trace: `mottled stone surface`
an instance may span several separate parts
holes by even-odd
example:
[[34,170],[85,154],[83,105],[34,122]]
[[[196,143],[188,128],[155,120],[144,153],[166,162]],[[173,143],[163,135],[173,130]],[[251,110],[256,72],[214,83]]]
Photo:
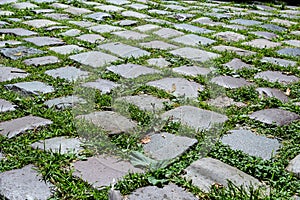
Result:
[[16,60],[23,57],[28,56],[34,55],[36,54],[40,54],[45,53],[42,51],[31,47],[19,46],[18,47],[12,48],[2,48],[0,49],[0,53],[4,55],[4,56],[14,60]]
[[199,36],[194,34],[189,34],[176,38],[172,39],[172,41],[186,45],[194,46],[205,45],[209,45],[214,43],[217,41],[208,38]]
[[264,39],[257,39],[247,42],[241,44],[251,46],[253,47],[262,49],[267,48],[274,48],[278,46],[281,46],[281,43],[277,42],[272,42],[268,40]]
[[136,40],[140,40],[144,39],[148,37],[148,35],[140,33],[133,31],[128,30],[124,31],[114,32],[112,34],[116,35],[117,36],[121,37],[125,39]]
[[38,66],[53,64],[60,62],[60,60],[55,56],[46,56],[42,57],[39,57],[27,59],[22,62],[27,65]]
[[151,58],[153,59],[148,59],[147,62],[149,65],[157,66],[161,68],[168,67],[171,63],[167,61],[165,60],[167,59],[161,58]]
[[260,61],[265,63],[269,63],[285,67],[291,66],[293,67],[297,65],[298,64],[294,61],[284,59],[269,57],[263,57]]
[[55,107],[57,109],[61,109],[70,108],[77,104],[84,103],[86,103],[87,102],[83,99],[79,97],[75,96],[65,96],[67,97],[62,97],[56,98],[49,100],[48,100],[43,103],[49,107]]
[[163,50],[174,49],[178,47],[172,44],[167,43],[162,41],[155,40],[153,41],[142,43],[140,43],[140,45],[147,48],[151,48]]
[[280,148],[280,144],[277,139],[273,139],[258,135],[248,130],[232,130],[228,132],[230,133],[226,135],[225,135],[221,138],[221,142],[226,145],[229,145],[231,149],[236,150],[240,150],[249,155],[263,158],[264,160],[268,160],[272,158]]
[[188,24],[175,24],[175,26],[174,24],[175,28],[183,30],[193,32],[191,33],[205,34],[214,32],[214,31],[196,26]]
[[285,110],[281,109],[273,108],[271,109],[266,109],[257,111],[249,115],[250,118],[267,124],[274,124],[278,126],[288,125],[289,124],[294,121],[296,121],[300,119],[300,116],[295,113]]
[[262,22],[254,20],[239,19],[237,19],[229,21],[232,23],[240,24],[245,26],[249,26],[262,24]]
[[5,112],[11,111],[15,111],[15,109],[17,106],[8,101],[4,100],[5,99],[0,99],[0,113]]
[[238,54],[236,55],[245,56],[249,56],[254,55],[257,53],[255,52],[254,52],[247,50],[235,47],[230,46],[218,45],[220,46],[216,46],[212,47],[212,49],[222,52],[232,52]]
[[300,48],[283,48],[285,49],[278,50],[277,53],[281,55],[292,56],[293,56],[295,57],[300,56]]
[[37,35],[37,32],[32,31],[22,28],[11,28],[9,29],[0,29],[0,33],[3,34],[12,34],[18,36],[28,36]]
[[170,38],[182,35],[185,33],[176,30],[174,29],[167,28],[163,28],[157,31],[153,32],[154,34],[159,36],[163,38]]
[[246,63],[239,59],[235,58],[229,62],[225,64],[224,65],[224,66],[230,68],[228,69],[236,70],[240,70],[244,68],[250,69],[254,67],[253,66]]
[[76,45],[65,45],[61,46],[55,47],[50,47],[49,50],[53,51],[59,54],[65,55],[70,54],[74,54],[84,50],[84,48],[82,47],[80,47]]
[[110,14],[101,12],[95,12],[97,13],[93,13],[85,16],[88,18],[89,18],[93,19],[97,21],[102,21],[108,18],[112,18],[112,16]]
[[211,71],[211,69],[202,67],[194,66],[182,66],[174,68],[172,70],[177,73],[189,76],[197,77],[195,76],[201,75],[203,76],[208,75]]
[[285,85],[290,84],[296,82],[298,82],[300,79],[297,77],[293,75],[288,75],[281,73],[283,72],[277,71],[263,71],[265,72],[261,72],[257,74],[256,74],[254,78],[260,78],[267,81],[272,82],[278,82]]
[[159,29],[160,27],[160,26],[152,24],[144,24],[146,25],[142,25],[134,28],[134,30],[137,30],[141,32],[145,32],[152,31],[156,29]]
[[0,173],[0,195],[8,199],[20,200],[29,199],[33,199],[46,200],[50,198],[53,194],[54,185],[48,182],[43,181],[43,177],[37,172],[35,166],[31,165],[27,165],[20,169],[16,169]]
[[226,88],[232,89],[236,88],[245,87],[243,86],[248,86],[252,85],[252,84],[243,78],[237,78],[229,76],[219,76],[211,79],[211,82]]
[[236,42],[241,40],[245,40],[246,39],[246,35],[245,37],[244,35],[229,31],[225,31],[227,32],[221,32],[213,35],[216,37],[220,39],[224,40],[228,42],[233,42],[231,41]]
[[60,23],[49,20],[45,19],[33,19],[35,20],[31,20],[23,22],[24,24],[37,28],[49,27],[50,26],[57,25]]
[[256,91],[258,91],[260,96],[260,98],[268,97],[272,97],[276,98],[285,103],[289,101],[289,98],[287,97],[285,93],[278,89],[274,88],[269,88],[259,87],[261,88],[256,88]]
[[140,65],[132,64],[128,63],[130,64],[123,64],[115,66],[110,66],[106,69],[117,74],[125,78],[135,78],[139,76],[143,75],[159,73],[161,72],[158,70],[147,67]]
[[174,55],[183,57],[184,58],[190,59],[197,62],[204,62],[213,59],[217,58],[221,55],[215,53],[209,52],[202,50],[197,49],[195,48],[186,47],[178,49],[169,52]]
[[299,178],[300,178],[300,154],[298,155],[293,159],[289,162],[289,164],[286,169],[288,169],[286,170],[294,174]]
[[112,89],[113,89],[119,86],[120,85],[116,83],[109,80],[102,79],[98,79],[96,80],[91,82],[87,82],[83,84],[82,85],[82,86],[96,89],[100,90],[102,94],[110,93]]
[[94,26],[93,26],[88,29],[94,31],[98,33],[106,33],[110,32],[123,30],[123,28],[117,26],[113,26],[105,24],[100,25]]
[[37,81],[34,81],[30,82],[20,82],[13,84],[9,84],[5,85],[5,87],[6,89],[18,92],[24,95],[37,95],[49,93],[54,92],[54,88],[53,87],[42,82]]
[[210,99],[207,101],[205,102],[208,103],[210,105],[215,106],[221,108],[228,107],[234,105],[238,107],[242,107],[247,105],[241,102],[236,102],[232,99],[226,96],[218,96],[218,97],[214,99]]
[[209,129],[210,128],[215,124],[225,123],[224,122],[228,120],[227,116],[211,111],[202,109],[196,107],[190,106],[180,106],[180,107],[170,110],[160,116],[165,119],[170,118],[175,121],[176,121],[193,128],[197,130]]
[[83,34],[85,35],[78,36],[77,39],[87,42],[92,43],[99,43],[105,39],[105,38],[97,34]]
[[113,179],[118,180],[123,179],[121,178],[130,172],[133,173],[139,173],[143,172],[141,169],[133,167],[129,162],[123,161],[119,158],[108,156],[104,156],[100,155],[98,156],[91,157],[84,161],[78,161],[73,163],[74,169],[73,175],[77,177],[81,178],[89,183],[95,187],[108,186],[113,183]]
[[30,74],[25,71],[17,68],[9,67],[7,67],[0,65],[0,82],[10,81],[11,80],[17,78],[24,78],[28,76]]
[[37,128],[46,126],[52,124],[52,121],[42,118],[34,116],[27,116],[23,117],[15,119],[9,121],[5,121],[0,123],[0,134],[9,138],[11,138],[23,133],[29,130],[37,129]]
[[24,40],[28,42],[32,43],[38,46],[45,46],[60,45],[65,43],[61,40],[62,39],[51,37],[34,37],[30,38],[25,38]]
[[274,33],[261,31],[257,31],[253,32],[249,32],[259,37],[262,37],[266,39],[272,39],[277,37],[278,36]]

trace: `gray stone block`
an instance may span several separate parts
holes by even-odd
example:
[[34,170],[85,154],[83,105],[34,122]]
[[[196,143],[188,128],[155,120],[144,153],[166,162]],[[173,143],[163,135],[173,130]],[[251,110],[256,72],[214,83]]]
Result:
[[176,38],[172,39],[172,41],[186,45],[195,46],[204,45],[204,46],[212,44],[216,42],[217,41],[208,38],[199,36],[194,34],[189,34]]
[[28,76],[30,74],[25,71],[17,68],[1,66],[0,64],[0,82],[10,81],[11,80],[17,78],[24,78]]
[[286,85],[297,82],[300,80],[299,78],[293,75],[288,75],[281,73],[283,72],[277,71],[263,71],[265,72],[261,72],[255,75],[254,78],[260,78],[262,79],[273,83],[278,82],[282,84]]
[[298,155],[293,159],[289,162],[289,164],[286,169],[288,171],[294,174],[299,178],[300,178],[300,154]]
[[55,25],[60,25],[58,24],[60,23],[56,22],[50,20],[44,19],[35,19],[31,20],[23,22],[25,24],[36,28],[40,28],[47,27]]
[[37,81],[33,81],[31,82],[21,82],[13,84],[9,84],[5,85],[5,87],[6,89],[18,92],[24,95],[37,95],[49,93],[54,92],[54,88],[42,82]]
[[38,46],[45,46],[60,45],[65,43],[60,39],[52,37],[32,37],[30,38],[25,38],[24,40],[28,42],[32,43]]
[[120,86],[120,85],[111,81],[103,79],[98,79],[96,80],[91,82],[87,82],[81,85],[84,87],[87,87],[97,89],[101,91],[101,95],[102,94],[110,93],[112,89],[116,88],[116,87]]
[[67,96],[65,97],[61,97],[52,99],[44,102],[45,105],[47,105],[47,107],[55,107],[57,109],[63,109],[70,108],[76,105],[77,104],[83,104],[87,102],[83,99],[79,97],[75,96]]
[[107,67],[107,70],[117,74],[125,78],[136,78],[142,75],[146,75],[151,74],[160,73],[160,71],[155,69],[149,68],[144,66],[133,64],[127,63],[129,64],[123,64],[115,66],[111,66]]
[[252,83],[248,82],[246,79],[242,78],[237,78],[229,76],[219,76],[211,79],[211,82],[216,84],[225,88],[233,89],[243,87],[252,85]]
[[257,91],[259,92],[260,98],[268,97],[267,98],[273,97],[278,99],[284,103],[286,103],[290,100],[289,99],[286,95],[285,93],[278,89],[274,88],[269,88],[259,87],[261,88],[256,88],[256,92]]
[[209,52],[202,50],[197,49],[195,48],[186,47],[178,49],[169,52],[174,55],[183,57],[184,58],[190,59],[197,62],[206,62],[206,61],[220,57],[220,55],[215,53]]
[[22,28],[11,28],[9,29],[0,29],[0,33],[3,34],[12,34],[18,36],[30,36],[37,35],[37,32],[32,31]]
[[163,50],[174,49],[178,47],[176,46],[175,45],[164,42],[162,41],[154,40],[149,42],[144,43],[140,43],[141,46],[143,47],[156,49]]
[[16,60],[20,58],[37,54],[37,55],[40,54],[44,53],[43,51],[30,47],[31,48],[23,46],[17,46],[19,47],[11,48],[2,48],[0,49],[0,53],[4,55],[4,56],[14,60]]
[[53,56],[46,56],[42,57],[39,57],[27,59],[22,62],[27,65],[37,66],[41,66],[45,65],[54,64],[60,62],[60,61],[57,57]]
[[3,99],[0,99],[0,113],[11,111],[15,111],[15,109],[17,106],[11,103],[10,102]]

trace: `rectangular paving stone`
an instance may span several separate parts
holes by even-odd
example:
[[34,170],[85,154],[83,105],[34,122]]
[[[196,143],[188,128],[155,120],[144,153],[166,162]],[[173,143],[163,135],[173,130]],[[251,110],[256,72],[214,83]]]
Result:
[[231,20],[230,23],[234,23],[246,26],[249,26],[262,24],[262,22],[254,20],[240,19],[234,19],[236,20]]
[[107,67],[107,70],[119,75],[125,78],[137,78],[138,76],[150,74],[160,73],[160,71],[155,69],[149,68],[141,65],[133,64],[127,63],[129,64],[123,64],[115,66],[111,66]]
[[42,15],[44,16],[44,17],[53,19],[54,20],[71,20],[70,15],[62,13],[47,13]]
[[216,22],[211,19],[212,18],[206,17],[202,17],[198,18],[194,20],[191,21],[198,24],[200,24],[212,26],[221,26],[225,24],[221,22]]
[[249,56],[254,55],[257,53],[255,52],[254,52],[247,50],[235,47],[222,45],[218,45],[220,46],[216,46],[212,47],[212,49],[222,52],[226,51],[236,53],[237,55],[244,56]]
[[101,79],[97,79],[97,80],[89,82],[83,83],[82,85],[83,87],[87,87],[91,88],[98,89],[101,93],[102,94],[110,93],[112,89],[116,88],[116,87],[120,86],[120,85],[116,83],[109,80]]
[[161,58],[151,58],[153,59],[148,59],[147,61],[148,65],[156,66],[161,68],[168,67],[170,64],[171,66],[171,63],[167,61],[165,60],[167,59]]
[[4,41],[0,41],[0,48],[3,47],[10,46],[14,46],[22,44],[22,42],[14,40],[6,40]]
[[269,57],[263,57],[260,61],[264,63],[269,63],[277,65],[284,67],[286,67],[290,66],[294,67],[298,64],[294,61],[284,59]]
[[0,123],[0,134],[9,138],[12,138],[21,134],[29,130],[33,130],[39,128],[44,127],[53,123],[51,122],[53,121],[39,117],[33,116],[26,116],[20,118],[9,120],[11,121],[5,121]]
[[80,15],[85,14],[93,12],[92,11],[85,8],[82,8],[74,7],[71,6],[69,7],[65,9],[64,8],[64,12],[65,12],[75,15]]
[[60,35],[64,36],[68,36],[72,37],[77,36],[81,33],[81,30],[75,29],[71,29],[69,30],[68,30],[60,34]]
[[259,87],[260,88],[256,88],[256,90],[259,94],[259,97],[263,99],[263,98],[267,97],[265,98],[276,98],[285,103],[286,103],[290,100],[289,99],[285,93],[280,90],[275,88],[271,88]]
[[167,28],[163,28],[157,31],[153,32],[153,34],[157,35],[163,38],[171,38],[177,36],[184,35],[184,33],[176,30],[174,29]]
[[284,43],[292,46],[299,47],[300,47],[300,40],[286,40],[282,42],[284,42]]
[[87,71],[83,71],[75,67],[69,66],[65,66],[67,67],[63,67],[55,69],[45,71],[45,75],[46,74],[53,77],[54,78],[59,78],[64,79],[68,81],[75,81],[79,79],[83,79],[88,77],[89,73]]
[[205,34],[206,33],[210,33],[214,32],[214,31],[207,29],[192,25],[188,24],[174,24],[174,26],[175,28],[183,30],[188,31],[195,33]]
[[142,25],[134,28],[133,30],[137,30],[141,32],[146,32],[155,30],[160,28],[160,26],[152,24],[144,24],[146,25]]
[[197,49],[195,48],[185,47],[183,48],[177,49],[169,52],[171,53],[171,54],[185,58],[190,59],[197,62],[205,62],[212,59],[218,58],[220,55],[215,53],[209,52],[202,50]]
[[124,10],[124,8],[118,6],[110,5],[103,5],[99,6],[96,6],[95,9],[97,9],[108,12],[119,12]]
[[54,92],[54,88],[42,82],[37,81],[34,81],[30,82],[20,82],[13,84],[9,84],[5,85],[5,88],[9,90],[15,91],[27,96],[28,95],[37,95],[49,93]]
[[174,109],[167,111],[160,116],[164,119],[172,119],[172,121],[179,122],[184,125],[188,126],[196,130],[197,131],[210,129],[213,125],[217,124],[221,124],[228,120],[227,116],[212,111],[201,109],[197,107],[191,106],[181,106]]
[[179,66],[181,67],[172,68],[173,71],[177,73],[189,76],[196,77],[199,75],[205,76],[209,74],[212,71],[208,68],[201,67],[195,66]]
[[34,19],[32,20],[28,20],[30,21],[21,22],[23,23],[30,26],[37,28],[49,27],[50,26],[57,25],[60,23],[49,20],[45,19]]
[[94,31],[98,33],[106,33],[116,31],[120,31],[125,29],[122,28],[117,26],[113,26],[105,24],[102,24],[100,25],[89,27],[89,30]]
[[17,68],[9,67],[7,67],[0,65],[0,82],[10,81],[11,80],[17,78],[24,78],[28,76],[30,74],[25,71]]
[[62,39],[51,37],[33,37],[29,38],[25,38],[24,40],[28,42],[32,43],[38,46],[43,46],[60,45],[65,43],[61,40]]
[[0,99],[0,113],[12,111],[13,111],[17,110],[15,109],[17,106],[8,101],[4,100],[5,99]]
[[0,29],[0,33],[3,34],[12,34],[18,36],[28,36],[37,35],[37,32],[32,31],[22,28],[8,28],[6,29]]
[[102,12],[97,12],[84,16],[87,18],[88,18],[98,21],[103,21],[109,18],[113,18],[112,17],[110,14]]
[[212,44],[216,42],[217,41],[204,37],[193,34],[188,34],[186,35],[172,39],[172,41],[186,45],[195,46],[204,45],[204,46]]
[[104,40],[105,40],[105,38],[97,34],[86,34],[76,37],[76,39],[91,43],[99,43]]
[[216,183],[226,187],[228,186],[228,181],[230,181],[238,187],[242,186],[245,189],[249,191],[251,186],[255,188],[253,189],[257,189],[265,186],[255,178],[241,171],[240,170],[213,158],[202,158],[192,163],[188,168],[184,169],[186,173],[185,178],[192,180],[192,184],[198,187],[205,192],[209,192],[212,185],[216,184]]
[[287,30],[287,29],[277,25],[271,24],[264,24],[259,26],[273,32],[283,32]]
[[129,11],[129,10],[127,11],[123,11],[121,14],[122,16],[127,18],[130,17],[139,19],[143,19],[152,18],[148,15],[133,11]]
[[248,82],[246,79],[242,78],[237,78],[229,76],[218,76],[211,79],[211,82],[216,84],[225,88],[233,89],[243,87],[252,85],[252,83]]
[[133,40],[139,40],[144,39],[150,36],[145,34],[140,33],[133,31],[127,30],[125,31],[114,32],[111,34],[124,38],[124,39]]
[[300,80],[299,78],[293,75],[287,75],[279,71],[271,71],[267,70],[269,71],[265,71],[257,73],[254,77],[255,78],[260,78],[262,79],[273,83],[278,82],[282,84],[287,85],[292,83],[297,82]]
[[98,24],[93,22],[87,21],[69,21],[69,23],[76,25],[80,27],[86,28],[97,25]]
[[106,0],[106,2],[117,5],[123,5],[131,3],[129,2],[131,1],[123,0]]
[[223,64],[223,66],[227,67],[232,70],[240,70],[245,68],[250,69],[254,67],[254,66],[248,64],[239,59],[235,58],[234,59],[227,63]]
[[31,47],[19,46],[18,47],[8,48],[0,48],[0,53],[4,55],[4,56],[14,60],[16,60],[23,57],[34,55],[42,54],[45,52]]
[[39,57],[27,59],[22,62],[25,64],[31,66],[40,66],[52,64],[59,63],[60,61],[57,57],[53,56],[46,56],[42,57]]
[[236,102],[232,99],[226,96],[222,95],[221,95],[217,97],[216,98],[207,100],[206,103],[212,106],[218,107],[220,108],[224,108],[229,107],[235,105],[233,106],[239,107],[243,107],[247,105],[241,102]]
[[117,181],[130,172],[133,173],[140,173],[144,172],[138,168],[136,168],[127,161],[123,161],[117,158],[111,156],[99,155],[98,156],[90,157],[85,161],[76,161],[73,165],[74,172],[73,173],[74,176],[82,179],[92,185],[93,187],[98,188],[105,186],[108,186],[113,183],[113,179]]
[[260,31],[256,31],[252,32],[248,32],[255,35],[259,37],[262,37],[266,39],[271,39],[276,38],[279,36],[275,34],[270,32]]
[[257,39],[247,42],[241,43],[244,45],[252,46],[253,47],[262,49],[269,48],[274,48],[282,45],[280,44],[282,43],[277,42],[273,42],[265,39]]
[[137,58],[150,55],[150,53],[146,51],[136,47],[131,46],[126,44],[114,42],[115,43],[108,43],[100,45],[96,48],[104,50],[109,51],[123,58],[134,57],[132,58]]
[[[290,161],[288,166],[287,166],[286,170],[292,173],[299,178],[300,176],[300,154],[297,155],[297,156]],[[296,198],[295,198],[296,200],[298,199]],[[298,198],[299,200],[299,197]]]
[[47,200],[53,195],[54,185],[48,182],[43,181],[43,177],[39,174],[34,166],[30,164],[31,165],[27,165],[20,169],[16,169],[0,173],[0,195],[8,199],[18,200],[31,199]]
[[284,48],[277,51],[277,53],[281,55],[292,56],[296,57],[300,56],[300,48]]
[[64,46],[50,47],[49,50],[56,52],[56,53],[64,55],[71,54],[79,53],[79,52],[84,50],[85,48],[75,45],[62,45]]
[[84,65],[90,66],[94,68],[102,67],[112,62],[119,60],[117,57],[111,55],[98,51],[89,51],[91,52],[86,52],[70,56],[69,58]]
[[14,8],[22,10],[23,9],[33,9],[38,7],[38,6],[29,2],[19,2],[21,3],[16,3],[12,4],[12,8],[13,6]]
[[163,50],[174,49],[178,47],[176,46],[175,45],[164,42],[163,41],[153,40],[153,41],[142,43],[139,44],[143,47],[156,49]]
[[53,108],[64,110],[62,109],[70,108],[78,104],[85,104],[86,102],[85,100],[79,97],[75,96],[67,96],[63,97],[60,97],[45,101],[44,104],[48,107],[55,107]]
[[229,31],[225,31],[227,32],[220,32],[216,34],[214,34],[214,37],[216,37],[225,41],[230,42],[237,42],[241,40],[245,40],[246,39],[246,35],[245,37],[244,35]]

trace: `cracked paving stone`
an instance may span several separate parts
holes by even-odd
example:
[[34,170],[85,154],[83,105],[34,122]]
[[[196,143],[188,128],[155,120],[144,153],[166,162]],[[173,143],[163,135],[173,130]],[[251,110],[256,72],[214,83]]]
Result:
[[133,31],[127,30],[125,31],[113,32],[112,34],[126,39],[129,40],[139,40],[144,39],[150,36],[145,34],[140,33]]
[[226,145],[229,145],[231,149],[236,150],[240,150],[249,155],[263,158],[265,160],[270,160],[276,153],[279,149],[280,148],[280,144],[277,139],[273,139],[258,135],[248,130],[231,130],[228,134],[224,135],[221,139],[221,142]]
[[250,65],[246,63],[245,63],[239,59],[235,58],[229,62],[225,64],[222,65],[226,67],[227,67],[232,70],[240,70],[245,68],[249,69],[253,69],[254,66]]
[[286,67],[290,66],[294,67],[298,64],[294,61],[292,61],[278,58],[268,57],[263,57],[260,61],[264,63],[269,63],[277,65],[284,67]]
[[18,92],[25,96],[30,95],[37,95],[49,93],[54,92],[54,88],[42,82],[37,81],[34,81],[30,82],[20,82],[12,84],[9,84],[5,85],[5,87],[6,89]]
[[25,71],[17,68],[9,67],[7,67],[0,65],[0,82],[10,81],[11,80],[17,78],[24,78],[28,76],[30,74]]
[[86,121],[91,123],[107,132],[109,135],[113,135],[118,134],[127,133],[134,130],[137,126],[137,123],[115,112],[111,111],[99,111],[97,112],[96,112],[84,115],[80,115],[75,118],[79,119],[83,119]]
[[77,39],[87,42],[92,43],[100,43],[100,42],[105,40],[105,38],[97,34],[83,34],[85,35],[78,36]]
[[160,132],[162,133],[157,133],[150,136],[151,141],[148,143],[143,145],[143,148],[146,154],[157,160],[170,160],[177,157],[181,155],[186,151],[192,146],[198,142],[196,139],[189,138],[187,137],[179,136],[165,132]]
[[136,47],[131,46],[126,44],[116,42],[112,43],[108,43],[100,45],[96,48],[108,51],[117,55],[123,58],[133,57],[134,58],[138,58],[144,56],[149,56],[150,54],[150,53],[146,51]]
[[7,29],[0,29],[0,33],[3,34],[12,34],[18,36],[30,36],[37,35],[37,32],[31,31],[26,29],[20,28],[11,28]]
[[295,57],[300,56],[300,48],[283,48],[285,49],[281,49],[277,51],[278,54],[283,55],[289,56],[293,56]]
[[34,130],[38,128],[44,127],[49,125],[52,124],[52,121],[50,120],[34,116],[27,116],[19,118],[10,120],[11,121],[5,121],[0,123],[0,134],[9,138],[12,138],[21,134],[29,130]]
[[85,48],[77,46],[78,45],[62,45],[64,46],[51,47],[48,49],[55,52],[59,54],[65,55],[79,53],[79,52],[84,50]]
[[144,95],[130,96],[126,96],[117,98],[116,101],[124,101],[130,104],[132,104],[136,106],[141,110],[145,111],[154,112],[158,111],[163,110],[165,106],[164,105],[165,103],[169,103],[171,102],[167,99],[160,99],[151,95],[143,94]]
[[116,31],[120,31],[125,29],[122,28],[117,26],[113,26],[105,24],[102,24],[100,25],[89,27],[89,30],[94,31],[98,33],[106,33]]
[[147,62],[148,64],[153,66],[157,66],[161,68],[168,67],[171,63],[167,61],[163,58],[151,58],[153,59],[148,59]]
[[119,60],[117,57],[111,55],[98,51],[89,51],[91,52],[86,52],[70,56],[69,58],[84,65],[90,66],[94,68],[102,67],[112,62]]
[[216,34],[213,35],[213,36],[228,42],[237,42],[241,40],[245,40],[246,39],[246,35],[245,37],[244,35],[229,31],[225,31],[227,32],[220,32]]
[[237,78],[229,76],[218,76],[211,79],[211,82],[216,84],[225,88],[233,89],[243,87],[252,85],[252,83],[248,82],[246,79],[242,78]]
[[206,103],[213,106],[221,108],[228,107],[234,105],[238,107],[243,107],[247,105],[241,102],[236,102],[232,99],[226,96],[218,96],[217,98],[213,99],[209,99]]
[[43,177],[37,172],[36,168],[31,164],[29,164],[20,169],[15,169],[8,171],[0,173],[0,195],[8,199],[20,200],[29,199],[33,199],[46,200],[50,198],[53,194],[54,190],[54,185],[48,182],[43,181]]
[[167,92],[172,94],[173,95],[178,97],[183,96],[186,98],[197,98],[198,96],[198,92],[204,90],[204,86],[192,81],[189,81],[183,78],[165,78],[160,80],[152,81],[145,84],[151,86],[152,86],[166,91]]
[[93,13],[85,16],[85,17],[96,20],[97,21],[103,21],[109,18],[113,18],[112,17],[110,14],[101,12],[95,12],[97,13]]
[[0,53],[4,55],[4,56],[14,60],[16,60],[23,57],[34,55],[42,54],[45,52],[40,50],[30,47],[31,48],[23,46],[17,46],[19,47],[9,48],[2,48],[0,49]]
[[150,74],[160,73],[160,71],[155,69],[149,68],[141,65],[133,64],[127,63],[129,64],[123,64],[115,66],[111,66],[107,67],[107,70],[119,75],[125,78],[137,78],[138,76]]
[[196,26],[188,24],[175,24],[174,27],[181,30],[189,31],[193,33],[197,33],[204,34],[215,32],[214,31]]
[[288,166],[287,166],[286,170],[294,174],[299,178],[300,178],[300,154],[298,154],[295,158],[290,161]]
[[65,43],[61,40],[62,39],[52,37],[33,37],[29,38],[24,38],[25,41],[29,42],[41,47],[41,46],[45,46],[60,45]]
[[163,38],[170,38],[182,35],[184,35],[184,33],[176,30],[175,29],[167,28],[161,28],[163,29],[159,29],[158,31],[153,32],[153,34],[157,35]]
[[30,66],[40,66],[52,64],[59,63],[60,61],[57,57],[53,56],[46,56],[42,57],[39,57],[27,59],[23,61],[24,64]]
[[75,67],[67,66],[68,67],[63,67],[55,69],[45,71],[45,75],[46,74],[53,77],[54,78],[58,78],[65,79],[68,81],[75,81],[81,79],[87,78],[89,74],[89,72],[85,71],[83,71]]
[[64,96],[66,97],[61,97],[52,99],[44,102],[45,105],[50,108],[51,107],[55,107],[56,109],[60,109],[62,110],[68,108],[70,108],[78,104],[85,104],[86,102],[85,100],[79,97],[75,96]]
[[55,25],[59,25],[60,23],[45,19],[33,19],[35,20],[31,20],[23,22],[22,23],[36,28],[40,28],[47,27]]
[[144,172],[140,169],[135,167],[127,161],[120,160],[120,158],[116,158],[111,156],[100,155],[96,156],[87,158],[87,160],[83,161],[77,161],[72,164],[74,169],[73,176],[80,178],[92,185],[95,188],[104,186],[108,186],[113,184],[113,179],[117,181],[130,172],[133,173],[140,173]]
[[261,88],[256,88],[256,90],[259,94],[260,98],[264,98],[265,97],[269,98],[273,97],[278,99],[284,103],[286,103],[290,100],[289,99],[286,95],[285,93],[278,89],[274,88],[269,88],[259,87]]
[[179,66],[181,67],[172,68],[173,71],[177,73],[189,76],[196,77],[199,75],[205,76],[209,74],[212,71],[208,68],[201,67],[195,66]]
[[275,34],[270,32],[258,31],[254,31],[256,32],[248,32],[255,35],[259,37],[263,37],[263,38],[271,40],[270,39],[276,38],[279,36]]
[[211,128],[215,125],[217,124],[221,124],[228,120],[227,116],[212,111],[201,109],[197,107],[189,106],[181,106],[174,109],[168,111],[160,116],[164,119],[172,118],[171,119],[176,122],[180,122],[181,124],[186,125],[198,131],[201,130],[206,130]]
[[300,80],[299,78],[293,75],[287,75],[279,71],[264,71],[255,75],[254,78],[260,78],[262,79],[273,83],[278,82],[285,85],[297,82]]
[[242,186],[244,188],[249,191],[252,186],[256,189],[260,188],[265,186],[255,178],[243,172],[236,168],[222,162],[216,159],[211,158],[202,158],[194,162],[188,167],[185,170],[186,174],[184,177],[188,179],[192,180],[192,184],[198,187],[205,192],[209,192],[212,185],[216,184],[216,183],[226,187],[228,186],[228,180],[238,187]]
[[79,152],[83,150],[82,146],[81,148],[81,144],[82,144],[80,140],[76,138],[68,138],[63,136],[61,137],[57,137],[44,140],[41,140],[32,144],[31,145],[32,148],[36,149],[40,149],[45,151],[49,151],[61,154],[66,154],[71,153],[78,154]]
[[209,52],[202,50],[197,49],[195,48],[185,47],[183,48],[178,49],[171,51],[170,52],[170,53],[176,56],[179,56],[185,58],[190,59],[197,62],[206,62],[206,61],[220,57],[220,55],[215,53]]
[[171,184],[166,185],[162,188],[160,188],[156,186],[149,186],[140,188],[134,191],[130,194],[127,196],[128,200],[142,200],[140,199],[149,200],[169,199],[176,200],[197,200],[199,199],[194,196],[189,192],[188,192],[184,189],[174,184],[170,183]]
[[97,79],[97,80],[90,82],[83,83],[82,86],[85,87],[93,88],[99,90],[101,93],[102,94],[110,93],[112,90],[113,89],[119,86],[120,86],[120,85],[116,83],[109,80],[101,79]]
[[161,41],[156,40],[152,41],[144,43],[140,43],[141,46],[143,47],[156,49],[163,50],[173,49],[178,48],[178,47],[172,44],[167,43],[162,41]]
[[253,47],[262,49],[269,48],[274,48],[282,45],[280,44],[282,43],[276,42],[272,42],[268,40],[264,39],[257,39],[247,42],[241,43],[244,45],[252,46]]
[[176,38],[172,39],[172,41],[186,45],[195,46],[204,45],[204,46],[212,44],[216,42],[217,41],[208,38],[199,36],[194,34],[189,34]]
[[13,111],[17,110],[15,109],[17,106],[8,101],[4,100],[5,99],[0,99],[0,113],[12,111]]
[[251,117],[249,118],[268,124],[274,124],[278,126],[288,125],[289,124],[300,119],[300,116],[295,113],[285,110],[281,109],[273,108],[271,109],[266,109],[257,111],[248,116]]
[[235,47],[222,45],[218,45],[220,46],[216,46],[212,47],[212,49],[222,52],[227,52],[225,51],[236,53],[237,55],[244,56],[249,56],[254,55],[257,53],[255,52],[254,52],[247,50]]

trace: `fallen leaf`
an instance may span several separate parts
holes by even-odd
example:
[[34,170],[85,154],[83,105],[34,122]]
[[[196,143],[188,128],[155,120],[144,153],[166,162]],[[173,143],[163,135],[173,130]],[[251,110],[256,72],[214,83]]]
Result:
[[151,140],[150,136],[145,136],[141,141],[142,144],[146,144],[150,142]]
[[13,54],[16,56],[21,56],[22,54],[22,52],[18,52],[18,53]]
[[289,96],[291,91],[288,87],[285,93],[288,97]]

